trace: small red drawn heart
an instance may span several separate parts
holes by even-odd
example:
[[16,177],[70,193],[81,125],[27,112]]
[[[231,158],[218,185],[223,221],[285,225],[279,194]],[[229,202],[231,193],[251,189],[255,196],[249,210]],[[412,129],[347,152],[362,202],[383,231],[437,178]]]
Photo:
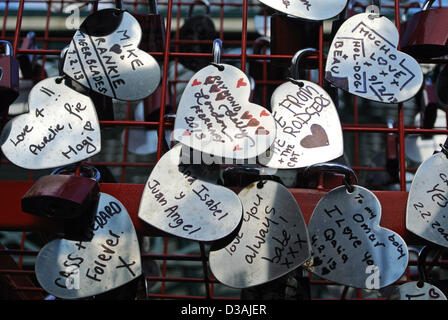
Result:
[[214,83],[214,77],[210,76],[209,76],[205,79],[205,83],[203,84],[207,85],[213,83]]
[[212,85],[210,88],[209,92],[212,93],[216,93],[221,91],[221,89],[216,85]]
[[431,288],[429,291],[429,296],[432,298],[436,299],[440,297],[440,294],[437,293],[434,288]]
[[262,110],[261,114],[260,112],[260,117],[267,116],[271,115],[265,110]]
[[236,151],[243,150],[243,148],[242,148],[238,145],[236,145],[233,150],[235,152]]
[[311,129],[311,135],[306,136],[301,140],[300,145],[305,148],[316,148],[326,146],[330,145],[329,144],[328,137],[324,129],[324,128],[317,124],[313,124],[310,129]]
[[240,78],[237,83],[237,88],[238,88],[242,86],[246,86],[247,85],[246,81],[245,83],[243,78]]
[[263,127],[261,126],[259,127],[258,127],[255,133],[257,135],[269,135],[270,132]]
[[259,125],[260,123],[257,119],[253,118],[251,118],[248,123],[248,126],[250,126],[254,127]]
[[191,86],[193,87],[199,85],[203,83],[201,82],[196,79],[195,78]]
[[187,129],[183,134],[183,136],[191,136],[191,132]]
[[251,119],[253,117],[247,110],[246,113],[245,111],[241,117],[241,119]]

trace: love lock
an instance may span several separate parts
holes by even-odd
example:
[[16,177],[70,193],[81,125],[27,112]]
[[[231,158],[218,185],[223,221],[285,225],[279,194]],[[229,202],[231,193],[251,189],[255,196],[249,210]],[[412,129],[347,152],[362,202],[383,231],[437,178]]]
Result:
[[428,58],[435,58],[448,54],[448,46],[447,48],[448,34],[447,30],[448,28],[448,8],[444,7],[431,8],[435,0],[427,0],[423,6],[422,11],[416,13],[408,22],[404,33],[401,42],[402,51],[407,53],[412,56],[419,59]]
[[[206,0],[198,0],[190,4],[188,15],[184,23],[179,32],[179,39],[190,43],[179,44],[179,51],[187,53],[207,53],[212,51],[212,41],[215,39],[216,33],[215,27],[213,21],[210,16],[210,3]],[[197,71],[203,68],[209,64],[209,59],[205,58],[184,56],[183,55],[178,58],[180,63],[192,71]],[[193,12],[195,5],[200,5],[204,6],[206,10],[206,14],[198,15],[193,15]],[[198,43],[198,41],[205,42],[203,43]]]
[[58,220],[64,222],[64,235],[66,239],[85,241],[91,240],[92,235],[92,225],[95,217],[97,204],[99,195],[99,184],[100,176],[99,172],[96,168],[84,165],[80,166],[81,177],[67,174],[73,174],[77,167],[72,165],[56,169],[50,175],[39,178],[36,182],[26,193],[22,198],[21,203],[22,210],[27,213],[41,217],[49,218]]
[[19,65],[18,61],[14,58],[13,54],[13,50],[12,46],[10,42],[4,40],[0,40],[0,46],[4,47],[4,55],[0,57],[0,95],[1,99],[0,106],[0,119],[6,116],[8,112],[8,108],[16,99],[19,95]]

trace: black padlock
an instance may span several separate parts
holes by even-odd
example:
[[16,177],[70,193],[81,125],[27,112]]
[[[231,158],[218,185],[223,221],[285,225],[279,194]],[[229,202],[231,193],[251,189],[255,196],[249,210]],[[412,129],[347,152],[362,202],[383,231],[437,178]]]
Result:
[[[179,39],[187,42],[179,45],[179,52],[196,53],[207,53],[212,52],[213,41],[216,37],[216,30],[213,21],[210,16],[210,3],[206,0],[199,0],[191,3],[189,10],[188,15],[184,23],[179,32]],[[179,56],[179,62],[185,67],[193,71],[197,71],[208,65],[210,62],[210,58],[203,58],[187,56]],[[193,15],[193,12],[195,5],[201,5],[206,7],[206,14],[197,15]]]
[[0,57],[0,117],[3,117],[7,114],[9,105],[14,102],[19,95],[19,65],[18,61],[14,58],[13,54],[13,50],[12,46],[10,42],[4,40],[0,40],[0,45],[4,47],[4,55]]

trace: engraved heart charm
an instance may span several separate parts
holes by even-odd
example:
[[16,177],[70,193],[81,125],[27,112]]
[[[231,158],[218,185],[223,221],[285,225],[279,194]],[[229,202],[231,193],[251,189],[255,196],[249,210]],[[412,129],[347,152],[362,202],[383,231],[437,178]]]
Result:
[[[86,87],[101,94],[123,101],[134,101],[144,99],[156,90],[160,81],[161,72],[157,61],[150,55],[138,48],[142,35],[141,27],[136,19],[128,12],[115,9],[104,9],[96,12],[87,17],[75,34],[69,46],[63,66],[63,72],[76,81]],[[105,32],[101,28],[105,25],[104,21],[111,21],[116,22],[116,29]]]
[[147,223],[167,233],[183,238],[205,242],[220,239],[230,234],[238,225],[242,216],[242,207],[238,196],[232,191],[224,187],[209,182],[195,174],[191,166],[185,162],[181,162],[181,152],[190,152],[189,148],[178,144],[165,154],[157,163],[150,175],[144,189],[140,204],[138,216]]
[[[240,69],[226,64],[221,64],[223,71],[212,65],[206,67],[197,72],[189,82],[182,95],[177,111],[174,133],[174,139],[196,150],[219,157],[234,159],[248,159],[256,157],[266,151],[271,145],[275,137],[275,122],[271,114],[264,108],[248,101],[251,90],[248,84],[249,80]],[[191,136],[182,135],[187,129],[191,132]]]
[[54,240],[46,244],[40,251],[37,257],[35,267],[36,276],[42,288],[54,296],[65,299],[77,299],[94,296],[122,286],[141,275],[141,262],[139,244],[134,227],[125,207],[114,197],[101,192],[94,227],[94,235],[91,241],[84,242],[61,239]]
[[295,16],[303,19],[316,20],[326,20],[335,16],[339,14],[345,7],[347,3],[347,0],[258,0],[262,3],[274,9],[289,15]]
[[263,181],[261,187],[257,181],[245,188],[238,194],[243,206],[243,220],[240,228],[235,232],[235,236],[230,239],[226,239],[226,243],[212,246],[209,257],[210,267],[217,280],[228,286],[236,288],[245,288],[265,283],[278,278],[297,268],[310,258],[311,250],[306,225],[299,207],[293,196],[285,186],[273,181]]
[[260,157],[260,161],[263,165],[274,168],[285,169],[305,167],[320,162],[325,162],[335,159],[343,154],[343,139],[342,130],[337,110],[331,98],[325,90],[313,82],[301,80],[303,87],[291,82],[287,82],[278,87],[274,92],[271,99],[272,113],[277,126],[276,138],[271,148],[271,153],[268,158]]
[[355,184],[354,189],[350,194],[345,186],[338,187],[332,190],[319,201],[310,219],[308,227],[314,260],[309,270],[322,278],[348,286],[357,288],[378,289],[386,286],[398,280],[404,273],[408,263],[408,249],[403,239],[396,233],[379,225],[381,214],[381,204],[371,191]]
[[385,103],[397,103],[405,101],[413,97],[419,90],[423,82],[423,75],[419,63],[412,57],[397,50],[397,46],[399,42],[399,34],[393,22],[383,16],[374,15],[367,13],[361,13],[353,16],[343,23],[334,38],[329,50],[325,71],[325,78],[334,85],[351,93],[364,98]]
[[78,92],[65,85],[59,78],[53,77],[41,81],[34,86],[28,97],[29,107],[29,112],[15,117],[8,122],[3,129],[0,141],[2,151],[11,162],[23,168],[30,169],[42,169],[59,167],[79,162],[99,153],[101,149],[101,136],[99,123],[94,105],[89,97]]

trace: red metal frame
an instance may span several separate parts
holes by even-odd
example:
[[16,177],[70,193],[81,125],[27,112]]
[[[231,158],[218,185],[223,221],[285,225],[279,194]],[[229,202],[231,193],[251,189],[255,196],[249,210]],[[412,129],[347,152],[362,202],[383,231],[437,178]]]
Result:
[[[127,167],[152,167],[156,163],[129,162],[127,157],[128,137],[128,128],[132,126],[156,127],[158,132],[157,160],[163,155],[162,147],[165,128],[171,127],[173,123],[164,119],[168,85],[187,81],[178,79],[177,56],[206,57],[212,58],[212,54],[208,52],[198,53],[178,52],[179,45],[187,41],[179,39],[179,30],[181,22],[181,10],[191,3],[184,1],[158,1],[159,8],[166,9],[166,30],[165,47],[163,52],[149,52],[154,56],[163,58],[163,75],[161,83],[161,100],[159,121],[130,121],[130,103],[126,110],[126,121],[100,121],[101,127],[116,126],[125,127],[125,142],[123,146],[123,160],[118,162],[89,162],[89,164],[122,168],[120,183],[114,184],[101,184],[101,190],[118,198],[126,207],[133,221],[139,235],[164,236],[164,252],[155,254],[143,254],[143,258],[149,258],[162,261],[162,275],[158,277],[149,277],[148,279],[162,282],[160,293],[150,293],[149,298],[200,299],[225,299],[216,295],[215,288],[218,283],[209,272],[205,247],[199,243],[198,254],[183,255],[170,253],[168,249],[169,237],[149,227],[137,218],[137,214],[143,185],[125,183]],[[405,226],[405,212],[407,197],[405,175],[407,171],[414,172],[417,168],[407,168],[405,160],[405,135],[426,133],[435,134],[448,134],[448,129],[423,129],[413,126],[405,126],[403,104],[397,104],[398,124],[393,128],[388,128],[382,124],[359,124],[359,99],[353,96],[354,123],[343,123],[343,131],[354,133],[354,170],[358,173],[365,171],[385,171],[387,168],[373,168],[360,165],[359,157],[360,144],[359,135],[374,133],[386,134],[391,133],[398,135],[401,191],[375,191],[383,207],[381,225],[397,232],[405,238],[409,244],[423,244],[420,240],[407,233]],[[21,257],[16,268],[9,265],[5,267],[0,264],[0,275],[16,276],[21,275],[33,276],[34,272],[22,269],[22,257],[37,255],[37,251],[24,250],[25,244],[25,232],[45,232],[61,230],[61,226],[53,222],[23,213],[20,207],[20,199],[33,183],[33,174],[30,172],[28,181],[0,181],[0,191],[3,207],[0,217],[0,231],[23,231],[20,249],[15,250],[0,248],[0,263],[4,256],[14,255]],[[243,72],[248,60],[278,60],[291,61],[292,55],[247,54],[247,48],[254,43],[248,39],[248,7],[262,7],[257,0],[244,0],[240,3],[226,3],[222,0],[211,1],[210,6],[219,8],[219,21],[218,32],[224,47],[238,44],[241,48],[241,54],[222,54],[223,59],[240,60]],[[72,39],[51,36],[50,24],[51,18],[50,3],[66,3],[79,1],[45,0],[31,1],[47,3],[44,36],[35,40],[43,42],[43,48],[35,50],[20,49],[18,44],[22,41],[21,30],[24,13],[25,0],[5,0],[2,29],[0,38],[12,41],[14,53],[42,55],[42,75],[44,70],[47,56],[59,56],[60,50],[47,49],[51,43],[67,43]],[[307,222],[317,202],[328,190],[321,186],[320,190],[298,189],[290,189],[300,205]],[[174,277],[167,274],[167,263],[174,260],[193,261],[200,263],[204,276],[199,278],[189,277]],[[241,40],[227,40],[224,36],[225,7],[241,8],[242,31]],[[166,288],[167,282],[203,283],[205,287],[205,295],[199,296],[168,294]],[[319,75],[318,84],[323,85],[324,65],[326,61],[323,22],[320,26],[318,55],[310,58],[318,60]],[[15,31],[12,37],[6,37],[6,21],[10,13],[9,4],[19,2]],[[12,281],[12,290],[25,293],[44,290],[27,283]],[[400,8],[406,8],[396,0],[394,5],[382,7],[395,10],[395,24],[400,31]],[[134,10],[147,1],[123,1],[128,10],[132,4]],[[168,78],[168,65],[171,60],[176,61],[174,78]],[[264,79],[256,83],[262,86],[280,84],[280,82],[266,79],[266,67]],[[313,286],[331,284],[327,281],[311,279]],[[434,59],[429,61],[419,61],[439,64],[446,63],[447,59]],[[21,298],[33,299],[37,297],[24,294]],[[357,290],[357,298],[362,298],[361,290]],[[267,102],[266,89],[262,100]],[[342,298],[346,297],[347,289],[342,292]],[[410,265],[416,265],[416,260],[412,259]],[[405,279],[410,279],[411,275],[408,271]],[[1,160],[0,167],[4,164],[8,160]],[[438,263],[447,264],[443,260]],[[173,44],[175,51],[171,50]]]

